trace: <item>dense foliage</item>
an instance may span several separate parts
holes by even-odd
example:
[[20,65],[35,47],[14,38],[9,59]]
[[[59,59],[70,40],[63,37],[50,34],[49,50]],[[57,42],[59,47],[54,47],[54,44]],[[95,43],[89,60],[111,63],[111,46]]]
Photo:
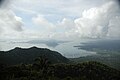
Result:
[[0,80],[62,80],[60,79],[65,80],[120,80],[120,71],[118,71],[103,64],[96,62],[87,62],[76,64],[51,64],[47,59],[40,57],[42,58],[37,58],[34,63],[35,64],[29,64],[25,65],[25,64],[14,65],[10,66],[4,65],[1,64],[0,67],[1,71],[0,69]]
[[74,58],[69,59],[77,63],[79,62],[92,61],[97,61],[105,64],[113,68],[120,70],[120,52],[112,51],[104,51],[100,50],[98,51],[98,50],[94,52],[97,52],[97,54],[96,55],[82,56],[84,57]]

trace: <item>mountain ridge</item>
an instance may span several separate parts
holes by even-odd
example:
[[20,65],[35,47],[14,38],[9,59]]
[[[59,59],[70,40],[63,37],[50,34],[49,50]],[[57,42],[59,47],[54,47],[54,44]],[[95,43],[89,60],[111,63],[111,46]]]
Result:
[[0,51],[0,60],[1,58],[0,63],[12,64],[27,63],[25,64],[29,63],[33,63],[35,58],[42,56],[43,56],[49,60],[53,63],[66,63],[70,61],[59,53],[60,52],[53,51],[49,49],[45,48],[39,48],[34,46],[29,48],[25,48],[15,47],[14,49],[7,51]]

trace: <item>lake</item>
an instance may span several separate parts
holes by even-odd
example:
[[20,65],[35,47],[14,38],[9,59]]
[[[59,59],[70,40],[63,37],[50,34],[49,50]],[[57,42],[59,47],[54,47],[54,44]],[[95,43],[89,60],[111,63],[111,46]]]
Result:
[[84,39],[73,41],[68,41],[52,40],[37,40],[39,39],[34,40],[30,39],[32,40],[0,40],[0,50],[3,51],[7,51],[11,49],[14,49],[16,47],[27,48],[35,46],[41,48],[46,48],[56,51],[60,52],[62,55],[68,58],[83,57],[81,56],[95,55],[98,53],[92,49],[98,49],[111,50],[109,49],[116,50],[120,50],[120,40],[116,39],[118,40],[104,39],[105,40],[101,39]]
[[51,40],[0,40],[0,50],[3,51],[7,51],[15,48],[16,47],[27,48],[35,46],[41,48],[46,48],[56,51],[60,53],[64,56],[68,58],[72,58],[84,56],[97,54],[96,53],[96,52],[89,51],[81,49],[78,49],[74,47],[76,45],[81,44],[79,43],[90,41],[88,40],[73,41],[65,41]]

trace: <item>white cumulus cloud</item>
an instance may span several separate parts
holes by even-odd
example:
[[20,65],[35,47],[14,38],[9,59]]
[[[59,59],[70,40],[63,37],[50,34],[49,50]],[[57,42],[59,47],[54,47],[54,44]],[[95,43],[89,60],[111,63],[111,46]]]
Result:
[[0,10],[0,26],[1,24],[0,28],[2,29],[2,32],[9,32],[10,30],[14,31],[12,30],[17,31],[22,31],[23,29],[22,30],[23,23],[21,18],[17,16],[10,10],[9,10],[3,9],[5,10]]
[[[53,29],[55,26],[54,24],[50,22],[46,19],[45,20],[44,16],[40,15],[36,15],[38,16],[32,18],[33,23],[39,27],[41,28],[38,28],[44,30],[42,29],[46,30],[50,30],[49,31]],[[40,31],[41,31],[41,30],[40,29]]]
[[[90,2],[92,1],[86,0],[74,0],[76,1],[70,0],[70,2],[61,0],[62,1],[57,0],[53,1],[55,0],[49,1],[50,0],[41,1],[43,0],[37,1],[31,0],[17,0],[19,1],[13,0],[12,8],[10,9],[3,9],[3,7],[0,11],[0,37],[3,36],[9,36],[7,37],[13,36],[17,38],[23,37],[26,38],[43,38],[62,39],[71,39],[90,38],[98,38],[111,37],[120,38],[120,22],[119,24],[120,18],[120,12],[118,3],[116,1],[118,0],[101,0],[103,1],[92,0],[93,3]],[[23,29],[23,23],[22,18],[23,18],[26,23],[24,24],[28,26],[24,26],[24,32]],[[21,16],[21,17],[16,16],[15,12],[17,12],[17,14]],[[33,13],[31,14],[23,14],[25,13]],[[18,32],[23,32],[21,33]]]
[[[110,1],[99,7],[89,8],[91,9],[85,10],[84,11],[82,14],[82,17],[75,20],[75,23],[77,27],[79,35],[81,35],[81,37],[84,37],[97,38],[107,37],[108,34],[114,34],[111,36],[115,36],[119,34],[116,33],[115,35],[114,31],[116,30],[120,30],[120,28],[118,27],[120,27],[119,24],[115,22],[113,22],[113,19],[117,20],[115,19],[118,19],[114,17],[119,16],[120,16],[119,13],[119,6],[115,3],[117,2],[111,1]],[[114,26],[116,25],[111,25],[111,23],[112,21],[112,24],[115,24],[119,26],[116,27]],[[110,25],[112,26],[109,26]]]

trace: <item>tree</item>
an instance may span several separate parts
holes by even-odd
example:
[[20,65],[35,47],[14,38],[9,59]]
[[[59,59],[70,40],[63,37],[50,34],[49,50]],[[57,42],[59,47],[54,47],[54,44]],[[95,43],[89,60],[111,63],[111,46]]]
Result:
[[49,71],[50,62],[49,61],[46,57],[41,56],[35,59],[35,64],[34,62],[33,66],[35,70],[39,70],[40,74],[39,77],[47,78],[46,77]]

